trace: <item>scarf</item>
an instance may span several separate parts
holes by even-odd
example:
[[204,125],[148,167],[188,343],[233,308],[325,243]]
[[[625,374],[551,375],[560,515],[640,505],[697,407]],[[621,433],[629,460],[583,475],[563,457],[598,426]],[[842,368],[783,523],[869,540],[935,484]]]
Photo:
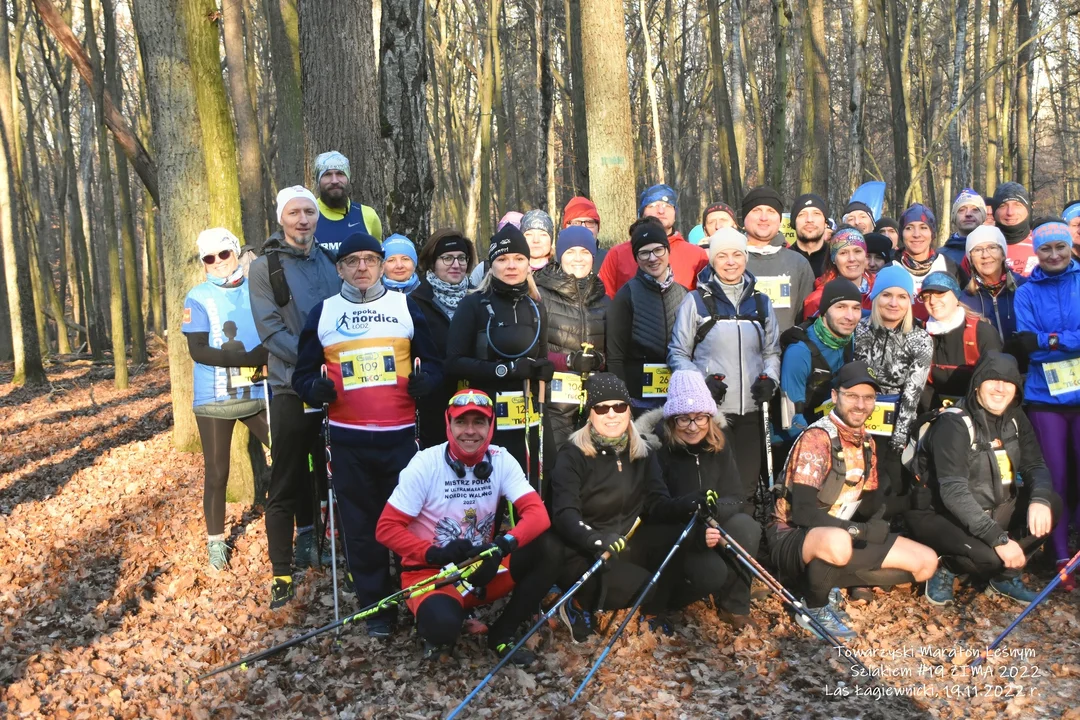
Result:
[[832,332],[824,320],[824,317],[819,315],[812,326],[812,329],[817,337],[827,348],[835,350],[840,349],[851,343],[851,337],[841,337]]
[[1007,245],[1014,245],[1026,239],[1031,233],[1031,223],[1030,218],[1015,225],[1010,226],[998,223],[998,227],[1004,236],[1006,240]]
[[468,288],[467,276],[460,282],[456,284],[451,284],[442,280],[430,270],[426,274],[425,278],[431,287],[435,299],[447,312],[448,317],[452,318],[460,302],[467,292]]
[[651,282],[659,287],[662,292],[667,290],[671,286],[674,281],[674,277],[672,269],[669,266],[664,280],[659,280],[644,271],[640,271],[640,274],[643,280],[647,282]]
[[550,263],[550,259],[546,257],[538,261],[530,259],[530,267],[533,272],[537,272],[542,269]]
[[529,290],[528,281],[523,281],[515,285],[510,285],[491,275],[491,284],[495,293],[514,301],[518,300],[524,297],[528,294]]
[[999,281],[992,284],[986,282],[975,272],[975,279],[977,284],[988,291],[992,298],[996,298],[1006,286],[1008,281],[1009,275],[1007,270],[1003,272],[1003,273]]
[[421,281],[415,272],[407,281],[396,281],[384,276],[381,281],[388,289],[408,294],[415,290],[419,285]]
[[902,253],[900,259],[901,263],[913,276],[920,277],[924,276],[929,273],[932,265],[936,259],[937,253],[935,250],[931,249],[929,254],[926,260],[922,261],[915,260],[906,250]]
[[343,281],[342,285],[341,294],[346,300],[356,303],[366,303],[375,301],[384,295],[387,291],[381,280],[379,280],[366,291],[362,291]]
[[590,423],[589,428],[590,438],[594,446],[599,450],[609,450],[618,456],[628,449],[629,442],[629,433],[625,432],[616,438],[612,438],[604,436],[598,433]]
[[230,288],[235,288],[242,284],[244,280],[244,272],[242,267],[238,266],[229,276],[222,278],[211,275],[207,273],[206,278],[212,284],[219,287]]
[[926,322],[926,329],[929,334],[933,336],[943,335],[958,328],[964,324],[966,319],[966,313],[962,305],[957,307],[953,314],[949,317],[942,320],[938,320],[931,318]]

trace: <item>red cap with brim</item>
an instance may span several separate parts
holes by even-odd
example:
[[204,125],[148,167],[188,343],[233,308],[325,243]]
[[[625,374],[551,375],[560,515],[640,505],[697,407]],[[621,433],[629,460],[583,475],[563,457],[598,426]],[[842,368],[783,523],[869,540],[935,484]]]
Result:
[[[456,418],[461,416],[468,412],[479,412],[490,420],[494,418],[494,408],[490,398],[487,394],[482,391],[471,389],[465,389],[457,392],[453,395],[448,405],[447,414],[449,418]],[[488,405],[486,406],[471,401],[461,405],[455,404],[455,399],[462,397],[467,397],[471,395],[482,397],[488,400]]]

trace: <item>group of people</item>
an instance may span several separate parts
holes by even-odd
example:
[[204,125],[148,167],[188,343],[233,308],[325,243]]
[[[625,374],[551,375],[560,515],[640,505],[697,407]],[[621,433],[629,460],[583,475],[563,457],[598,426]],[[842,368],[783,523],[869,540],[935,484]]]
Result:
[[[558,225],[544,210],[506,213],[481,259],[472,240],[456,229],[438,229],[420,248],[401,234],[385,238],[375,211],[352,201],[350,161],[335,151],[316,158],[313,188],[287,187],[277,195],[278,231],[248,264],[234,235],[222,228],[207,230],[196,240],[207,278],[187,295],[183,328],[195,363],[195,407],[206,463],[204,501],[210,566],[228,567],[224,514],[231,431],[238,419],[271,448],[272,466],[265,516],[271,566],[270,607],[283,607],[295,597],[295,572],[323,562],[328,514],[335,511],[349,587],[362,607],[486,550],[488,559],[463,585],[447,586],[408,600],[427,656],[450,653],[474,606],[511,596],[487,631],[489,647],[500,657],[511,651],[518,630],[553,588],[566,592],[602,554],[607,562],[559,612],[576,642],[594,633],[593,612],[629,607],[695,514],[708,510],[727,534],[803,597],[809,614],[839,638],[855,635],[838,589],[857,599],[877,588],[918,581],[933,605],[952,604],[957,579],[1023,603],[1035,596],[1020,579],[1022,568],[1048,537],[1058,562],[1067,560],[1069,519],[1078,525],[1075,447],[1080,447],[1080,266],[1073,256],[1080,230],[1080,203],[1069,204],[1061,218],[1033,221],[1026,189],[1006,182],[989,199],[965,189],[952,206],[953,237],[936,250],[937,221],[931,209],[916,203],[893,222],[859,201],[847,205],[837,226],[820,196],[802,194],[788,207],[769,186],[750,189],[738,208],[709,204],[688,240],[679,233],[679,196],[666,184],[645,189],[627,239],[604,252],[598,245],[601,216],[588,198],[571,198]],[[710,597],[720,620],[738,629],[753,625],[750,575],[722,549],[721,532],[710,527],[692,533],[641,606],[649,627],[669,633],[676,609]],[[397,611],[387,608],[366,620],[369,636],[393,634]],[[785,210],[796,239],[789,247],[780,228]],[[525,666],[536,658],[523,647],[512,661]],[[328,504],[327,463],[335,502]]]

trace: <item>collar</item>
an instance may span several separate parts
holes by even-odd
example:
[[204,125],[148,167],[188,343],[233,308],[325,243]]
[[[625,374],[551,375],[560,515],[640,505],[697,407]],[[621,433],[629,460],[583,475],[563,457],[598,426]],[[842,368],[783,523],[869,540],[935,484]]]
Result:
[[940,321],[935,319],[931,318],[926,322],[926,329],[929,334],[934,336],[943,335],[956,329],[963,325],[966,320],[966,313],[963,305],[958,305],[952,316]]
[[380,279],[365,291],[361,291],[343,280],[342,285],[341,294],[346,300],[356,303],[367,303],[375,301],[384,295],[387,291],[385,287]]

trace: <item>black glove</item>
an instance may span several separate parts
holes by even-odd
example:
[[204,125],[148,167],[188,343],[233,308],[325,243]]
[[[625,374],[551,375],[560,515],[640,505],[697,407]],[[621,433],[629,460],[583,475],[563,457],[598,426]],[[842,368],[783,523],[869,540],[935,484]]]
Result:
[[603,533],[594,543],[596,551],[598,556],[606,552],[610,552],[612,560],[626,547],[627,541],[625,537],[614,533]]
[[524,357],[505,364],[508,369],[506,377],[513,379],[523,380],[531,378],[534,374],[533,367],[535,361],[533,359]]
[[589,373],[597,370],[604,366],[605,362],[605,358],[603,354],[595,350],[586,355],[583,351],[576,351],[572,352],[567,355],[567,367],[571,370],[580,373]]
[[880,544],[884,543],[890,531],[890,522],[880,519],[871,519],[866,524],[866,530],[860,534],[860,539],[864,539],[868,543]]
[[762,404],[769,402],[776,391],[777,383],[767,376],[763,376],[756,380],[751,387],[751,394],[755,403]]
[[312,384],[309,393],[309,398],[312,405],[319,406],[332,403],[337,399],[337,395],[334,383],[328,378],[318,378]]
[[[470,584],[477,587],[484,587],[494,579],[498,573],[501,561],[498,551],[484,559],[480,564],[465,580]],[[493,545],[489,545],[487,549],[496,547]]]
[[707,505],[706,493],[702,491],[678,497],[673,499],[673,515],[680,517],[689,517],[694,515],[701,508]]
[[552,380],[555,370],[554,364],[549,359],[544,358],[537,360],[532,360],[532,378],[540,381],[549,382]]
[[415,399],[419,399],[428,396],[437,390],[438,386],[432,374],[421,371],[419,374],[415,372],[409,375],[407,386],[407,391],[410,396]]
[[719,405],[723,403],[728,387],[723,381],[723,376],[716,374],[711,374],[706,377],[706,385],[714,400]]
[[1036,333],[1028,331],[1014,333],[1013,342],[1027,355],[1029,355],[1041,349],[1038,336]]
[[478,550],[469,540],[462,538],[451,541],[442,547],[433,545],[425,552],[425,561],[432,566],[442,567],[452,563],[456,564],[473,556]]

